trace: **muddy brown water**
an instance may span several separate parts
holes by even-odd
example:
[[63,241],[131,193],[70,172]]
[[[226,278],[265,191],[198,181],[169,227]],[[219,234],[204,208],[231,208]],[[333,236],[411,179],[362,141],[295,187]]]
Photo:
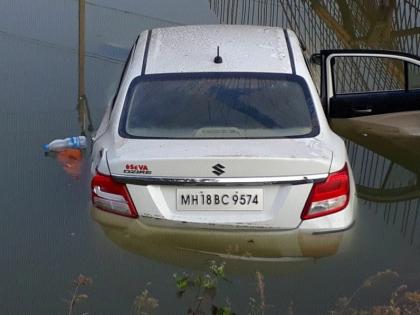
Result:
[[[48,157],[43,154],[42,145],[52,139],[78,134],[80,130],[76,108],[77,90],[77,2],[72,0],[51,1],[41,0],[35,2],[17,0],[0,2],[0,108],[1,154],[0,158],[2,214],[0,226],[1,254],[0,314],[66,314],[69,307],[62,301],[69,298],[73,280],[79,273],[91,277],[94,282],[83,290],[90,297],[75,308],[74,314],[130,314],[136,296],[146,289],[159,300],[158,314],[185,314],[189,305],[188,298],[177,298],[173,273],[202,273],[214,255],[199,249],[204,246],[224,254],[218,261],[226,261],[226,273],[231,282],[221,283],[215,303],[219,305],[229,305],[239,314],[248,314],[250,297],[258,298],[256,274],[257,270],[264,274],[266,314],[285,314],[292,303],[295,314],[326,314],[342,296],[351,296],[366,278],[380,271],[391,269],[400,274],[400,279],[384,277],[377,286],[361,290],[350,304],[355,308],[387,303],[390,294],[396,286],[406,282],[413,291],[420,288],[420,277],[420,200],[420,114],[416,112],[381,118],[334,120],[331,125],[345,139],[359,191],[359,217],[349,240],[324,239],[323,253],[328,257],[301,261],[277,261],[273,259],[252,259],[252,244],[247,248],[219,239],[210,244],[193,242],[188,248],[175,247],[170,237],[152,242],[101,226],[93,221],[89,212],[89,153],[85,152],[83,156],[76,152]],[[98,124],[105,108],[114,93],[128,49],[140,31],[153,27],[188,24],[234,23],[287,26],[295,30],[312,53],[322,48],[356,47],[361,48],[389,48],[418,54],[419,36],[415,28],[419,26],[420,3],[413,1],[353,1],[225,0],[180,0],[132,1],[90,0],[87,4],[87,58],[86,71],[87,93],[94,124]],[[273,257],[273,250],[268,246],[258,252]]]

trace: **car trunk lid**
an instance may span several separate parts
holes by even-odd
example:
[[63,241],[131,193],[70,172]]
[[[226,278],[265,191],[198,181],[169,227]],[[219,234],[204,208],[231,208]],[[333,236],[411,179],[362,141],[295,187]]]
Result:
[[303,176],[328,173],[332,157],[332,152],[317,140],[313,138],[307,139],[246,140],[153,140],[123,139],[117,148],[108,151],[107,155],[110,171],[113,176],[160,177],[223,178],[267,177],[290,176]]
[[[272,229],[294,229],[301,223],[300,215],[313,184],[311,179],[324,178],[328,175],[333,153],[317,139],[235,140],[155,140],[123,139],[116,149],[106,152],[111,175],[119,181],[125,182],[140,216],[157,219],[146,221],[159,226],[172,226],[214,228],[215,224],[218,228]],[[221,200],[231,202],[226,206],[221,204]],[[194,199],[202,200],[202,204],[194,203]],[[207,204],[208,195],[212,195],[211,202]],[[241,205],[242,196],[247,200]],[[187,200],[187,204],[182,203]]]

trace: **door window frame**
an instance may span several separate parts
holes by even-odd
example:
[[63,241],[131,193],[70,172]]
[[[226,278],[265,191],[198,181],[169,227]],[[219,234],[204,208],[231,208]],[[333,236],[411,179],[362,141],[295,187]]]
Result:
[[[402,52],[383,50],[355,49],[339,49],[337,50],[321,50],[320,54],[321,60],[321,99],[324,109],[328,115],[330,111],[330,99],[336,95],[334,86],[333,59],[337,57],[363,57],[386,58],[404,61],[404,77],[405,81],[404,84],[406,93],[410,91],[409,86],[408,65],[411,64],[420,67],[420,57],[418,56]],[[373,94],[380,91],[376,91],[374,92],[362,92],[359,94]]]

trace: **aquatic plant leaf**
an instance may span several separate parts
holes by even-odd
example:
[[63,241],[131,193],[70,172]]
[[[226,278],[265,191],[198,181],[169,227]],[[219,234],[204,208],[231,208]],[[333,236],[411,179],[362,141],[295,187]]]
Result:
[[209,268],[212,273],[217,277],[224,278],[225,276],[225,263],[223,262],[219,265],[214,261],[210,261],[210,263]]
[[212,315],[235,315],[235,313],[229,308],[231,307],[220,307],[220,308],[215,305],[212,305]]
[[216,289],[217,284],[217,280],[215,279],[205,277],[201,279],[201,287],[205,289]]
[[184,276],[176,279],[176,283],[178,290],[184,290],[188,288],[189,282],[189,277],[185,276]]

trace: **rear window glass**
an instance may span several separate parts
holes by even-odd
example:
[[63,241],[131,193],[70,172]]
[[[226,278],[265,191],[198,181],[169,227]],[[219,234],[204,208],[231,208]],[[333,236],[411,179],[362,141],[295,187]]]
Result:
[[311,97],[303,78],[291,75],[251,74],[243,73],[199,73],[195,74],[180,74],[148,75],[139,77],[133,80],[128,92],[120,125],[120,134],[124,137],[157,138],[263,138],[306,137],[313,136],[318,133],[318,126]]

